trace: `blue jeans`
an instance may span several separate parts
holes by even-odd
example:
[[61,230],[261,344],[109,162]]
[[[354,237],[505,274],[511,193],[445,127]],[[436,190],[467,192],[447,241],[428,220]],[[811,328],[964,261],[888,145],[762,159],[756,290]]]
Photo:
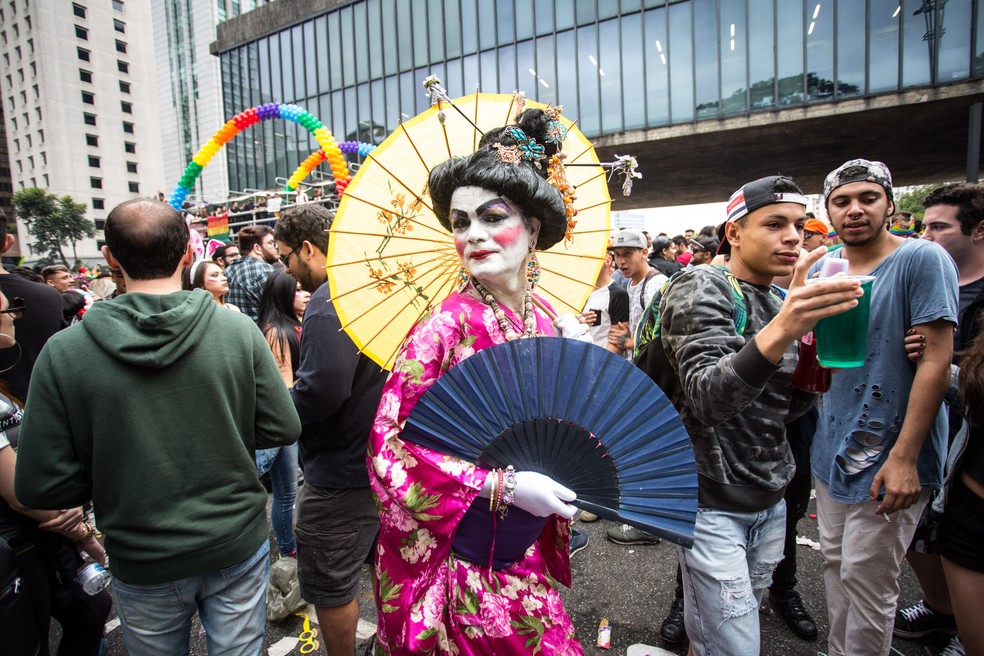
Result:
[[700,508],[696,519],[694,546],[688,550],[678,546],[678,554],[683,576],[685,607],[685,623],[695,656],[760,654],[760,639],[758,609],[765,591],[771,584],[773,570],[783,557],[785,529],[785,501],[781,501],[764,511],[745,513],[729,512],[708,508]]
[[293,529],[294,506],[297,493],[297,477],[299,446],[295,443],[291,445],[256,451],[256,458],[259,474],[269,473],[273,497],[271,511],[271,522],[276,540],[279,554],[283,556],[292,554],[297,549]]
[[166,583],[149,585],[136,585],[114,580],[112,585],[114,598],[128,652],[132,656],[189,654],[191,620],[197,609],[206,634],[208,651],[211,656],[256,655],[261,651],[266,619],[266,591],[269,572],[269,544],[265,540],[258,550],[244,560],[229,567]]

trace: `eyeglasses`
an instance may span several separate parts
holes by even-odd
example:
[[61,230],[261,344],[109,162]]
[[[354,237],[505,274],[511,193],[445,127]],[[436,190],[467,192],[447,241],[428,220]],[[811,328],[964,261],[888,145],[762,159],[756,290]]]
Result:
[[808,231],[804,230],[804,239],[808,239],[822,234],[823,233]]
[[285,256],[279,256],[280,261],[282,262],[285,267],[289,268],[289,260],[291,256],[299,250],[302,247],[300,246],[296,247]]
[[7,308],[4,309],[0,309],[0,314],[10,314],[13,319],[20,319],[23,317],[26,310],[26,304],[24,299],[19,297],[11,300],[8,304]]

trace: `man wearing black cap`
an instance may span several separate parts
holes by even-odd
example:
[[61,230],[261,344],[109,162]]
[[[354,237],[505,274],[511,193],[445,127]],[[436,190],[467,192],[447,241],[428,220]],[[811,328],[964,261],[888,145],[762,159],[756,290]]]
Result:
[[691,269],[702,264],[710,264],[718,250],[719,244],[718,240],[712,237],[699,237],[690,239],[690,244],[692,255],[691,261],[685,269]]
[[[832,225],[843,242],[850,275],[874,275],[865,365],[839,371],[825,395],[811,454],[829,619],[828,654],[888,654],[898,596],[901,561],[932,490],[941,487],[947,435],[946,416],[941,404],[949,381],[954,327],[958,316],[957,273],[952,259],[938,244],[896,236],[885,229],[888,217],[895,213],[890,172],[882,162],[859,159],[846,162],[826,176],[823,195]],[[925,351],[913,367],[899,345],[907,329],[916,326],[925,337]]]
[[664,275],[668,277],[672,275],[684,267],[676,261],[677,248],[672,239],[664,235],[660,235],[653,239],[652,246],[652,251],[649,257],[649,265]]
[[[799,257],[807,200],[791,179],[773,175],[744,185],[731,197],[724,234],[732,249],[727,268],[699,267],[678,276],[665,291],[660,303],[662,345],[680,384],[672,396],[691,438],[697,467],[699,505],[693,549],[677,549],[684,580],[685,624],[695,654],[715,653],[752,654],[760,652],[758,609],[777,562],[782,558],[785,529],[784,491],[794,472],[794,461],[785,434],[785,424],[813,406],[816,396],[792,389],[791,377],[798,356],[794,343],[821,319],[850,309],[862,293],[856,281],[839,279],[806,286],[806,271],[825,251]],[[773,278],[793,274],[793,282],[786,299],[771,285]],[[747,313],[735,313],[739,298]]]

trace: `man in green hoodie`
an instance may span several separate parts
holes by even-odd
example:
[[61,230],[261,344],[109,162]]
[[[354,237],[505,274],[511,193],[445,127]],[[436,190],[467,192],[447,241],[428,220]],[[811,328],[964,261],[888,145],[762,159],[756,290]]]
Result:
[[[191,618],[198,609],[211,653],[257,654],[261,647],[265,623],[265,594],[269,568],[266,494],[255,473],[254,450],[294,443],[300,432],[300,422],[265,340],[248,316],[222,310],[205,291],[181,291],[181,269],[192,261],[188,230],[179,212],[156,200],[137,199],[121,203],[106,218],[104,253],[111,267],[123,271],[128,294],[92,307],[81,324],[52,338],[38,357],[22,429],[15,483],[16,497],[31,507],[49,509],[72,507],[92,499],[114,576],[113,593],[129,654],[188,653]],[[84,387],[84,380],[111,381],[120,394],[95,396]]]

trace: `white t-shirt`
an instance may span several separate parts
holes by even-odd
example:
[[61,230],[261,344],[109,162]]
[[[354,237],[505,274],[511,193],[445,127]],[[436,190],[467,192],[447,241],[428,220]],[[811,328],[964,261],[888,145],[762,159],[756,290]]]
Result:
[[[637,327],[641,318],[644,308],[648,306],[655,294],[667,280],[667,276],[657,273],[647,281],[644,280],[637,284],[629,283],[628,291],[629,295],[629,323],[630,335],[634,336]],[[645,298],[641,300],[643,288],[645,286]]]

